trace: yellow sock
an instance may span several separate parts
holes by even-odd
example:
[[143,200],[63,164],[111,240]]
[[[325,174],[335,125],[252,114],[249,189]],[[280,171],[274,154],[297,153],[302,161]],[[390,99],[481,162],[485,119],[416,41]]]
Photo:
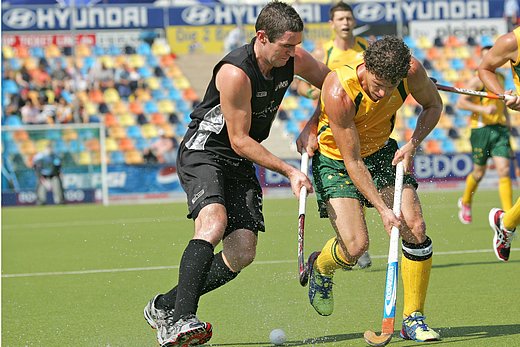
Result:
[[505,213],[502,222],[504,226],[507,230],[514,230],[516,227],[520,222],[520,198],[518,198],[514,206]]
[[407,317],[412,313],[416,311],[424,312],[424,307],[432,264],[432,257],[426,260],[420,261],[414,261],[402,256],[402,261],[401,268],[404,291],[404,303],[403,318]]
[[462,202],[467,205],[471,205],[473,196],[476,191],[478,187],[478,183],[475,179],[473,175],[471,173],[466,177],[466,182],[465,189],[462,196]]
[[512,206],[512,185],[510,177],[501,177],[499,180],[499,195],[501,202],[502,208],[504,211],[508,211]]
[[349,264],[342,254],[340,250],[340,246],[335,236],[327,241],[320,254],[316,260],[316,267],[319,273],[326,275],[333,275],[336,269],[345,268],[350,268],[356,264]]

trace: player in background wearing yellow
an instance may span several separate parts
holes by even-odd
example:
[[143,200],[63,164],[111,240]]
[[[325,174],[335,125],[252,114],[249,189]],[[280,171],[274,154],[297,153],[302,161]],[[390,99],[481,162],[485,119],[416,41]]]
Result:
[[[332,6],[329,11],[329,23],[334,34],[334,38],[326,42],[312,53],[316,59],[321,59],[331,70],[344,65],[355,64],[363,60],[363,52],[367,49],[368,43],[366,39],[354,35],[354,30],[356,26],[356,20],[353,14],[352,6],[340,1]],[[319,99],[320,90],[302,79],[298,84],[297,90],[300,95],[312,99]]]
[[[512,207],[512,186],[510,174],[511,156],[509,117],[505,103],[501,100],[465,95],[461,95],[456,106],[461,109],[467,110],[472,112],[470,120],[471,134],[470,139],[472,150],[473,170],[466,178],[466,184],[462,197],[458,200],[459,214],[459,220],[464,224],[470,224],[472,220],[471,205],[479,184],[486,172],[488,158],[492,156],[499,178],[499,193],[502,209],[507,210]],[[468,83],[468,88],[481,91],[485,90],[483,82],[475,75]],[[485,55],[492,46],[482,47],[481,56]],[[498,75],[500,83],[504,85],[504,76]]]
[[[511,66],[513,79],[516,91],[514,96],[505,101],[506,106],[516,111],[520,111],[520,77],[520,54],[519,50],[520,42],[520,26],[513,30],[513,31],[503,35],[498,38],[493,46],[484,57],[478,68],[479,77],[489,91],[496,93],[504,93],[510,95],[514,95],[512,90],[505,91],[503,86],[500,82],[499,77],[496,70],[509,62]],[[508,261],[510,253],[511,243],[515,233],[516,227],[520,222],[520,198],[512,208],[506,211],[494,207],[489,214],[489,223],[494,232],[493,245],[495,253],[498,259],[502,261]]]
[[[329,15],[329,21],[331,28],[334,33],[334,38],[326,42],[321,49],[323,50],[323,61],[331,70],[346,65],[354,66],[363,61],[363,53],[368,46],[368,42],[364,38],[355,36],[353,32],[356,25],[356,21],[351,6],[341,1],[330,8]],[[298,93],[303,96],[313,99],[317,99],[320,94],[320,90],[303,80],[298,82]],[[369,254],[367,250],[358,260],[357,265],[361,268],[366,268],[371,266],[372,262]],[[328,248],[321,252],[330,252]],[[328,241],[333,242],[335,237]],[[315,54],[316,57],[320,54]]]
[[[393,226],[400,227],[403,255],[401,264],[404,293],[404,307],[401,334],[403,338],[420,342],[440,339],[439,334],[427,326],[423,315],[432,262],[432,241],[427,235],[420,201],[416,191],[417,182],[410,172],[416,148],[438,123],[442,109],[442,102],[437,90],[419,61],[411,56],[409,49],[402,40],[394,36],[388,36],[371,43],[365,52],[363,62],[353,66],[342,66],[330,72],[323,83],[321,98],[321,109],[318,126],[314,116],[309,122],[298,139],[297,146],[300,151],[314,154],[312,162],[315,189],[321,218],[328,217],[338,237],[328,242],[323,253],[313,252],[309,258],[309,298],[311,304],[320,315],[330,315],[333,311],[332,282],[335,270],[354,266],[359,257],[366,251],[369,241],[368,232],[363,206],[373,206],[379,213],[386,231],[390,233]],[[410,93],[422,107],[416,127],[409,142],[399,148],[396,141],[390,138],[396,119],[396,113]],[[395,165],[402,160],[406,171],[402,196],[402,216],[399,220],[392,211],[395,176]],[[314,138],[317,134],[317,146]]]

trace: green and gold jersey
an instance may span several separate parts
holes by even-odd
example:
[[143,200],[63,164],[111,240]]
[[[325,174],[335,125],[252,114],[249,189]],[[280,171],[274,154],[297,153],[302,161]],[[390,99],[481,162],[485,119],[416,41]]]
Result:
[[[354,122],[359,135],[361,156],[364,158],[374,153],[383,147],[389,138],[395,123],[395,116],[396,112],[401,106],[409,93],[407,81],[406,78],[400,83],[393,93],[376,102],[372,101],[362,88],[356,72],[359,64],[353,67],[349,66],[343,66],[334,70],[347,95],[356,107],[356,113],[354,118]],[[334,139],[329,123],[329,118],[325,112],[322,99],[322,104],[318,127],[318,141],[320,153],[332,159],[339,160],[343,159]]]
[[[504,102],[501,100],[500,100],[474,96],[470,97],[470,101],[475,104],[478,104],[483,106],[494,105],[496,106],[496,111],[492,114],[472,112],[470,120],[470,125],[471,129],[480,128],[484,127],[484,126],[497,124],[502,125],[506,125],[505,106]],[[497,76],[502,85],[504,84],[504,76],[497,72]],[[485,87],[480,90],[485,92]]]
[[324,44],[324,48],[325,56],[323,62],[332,70],[338,67],[345,65],[357,65],[363,61],[363,52],[368,48],[368,42],[363,38],[359,37],[355,37],[355,43],[353,47],[346,50],[338,49],[334,44],[334,40],[330,40]]

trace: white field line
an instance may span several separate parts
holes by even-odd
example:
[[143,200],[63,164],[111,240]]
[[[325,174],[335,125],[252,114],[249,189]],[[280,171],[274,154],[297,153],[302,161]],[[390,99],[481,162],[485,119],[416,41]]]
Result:
[[[156,266],[146,267],[124,268],[108,269],[86,270],[55,272],[17,273],[19,274],[2,274],[2,278],[38,277],[47,276],[78,275],[106,273],[131,272],[161,270],[178,269],[180,265],[173,265],[171,266]],[[449,251],[443,252],[434,252],[434,256],[460,255],[476,253],[489,253],[494,251],[491,249],[482,249],[478,250]],[[253,263],[252,265],[265,265],[276,264],[295,263],[297,260],[275,260],[271,261],[258,261]],[[376,259],[386,259],[388,255],[371,255],[371,258]],[[520,251],[520,248],[511,248],[511,251]]]

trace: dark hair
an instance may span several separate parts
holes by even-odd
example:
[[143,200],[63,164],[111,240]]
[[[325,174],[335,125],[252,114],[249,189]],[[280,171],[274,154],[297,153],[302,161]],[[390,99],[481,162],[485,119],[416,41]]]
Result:
[[483,47],[482,46],[481,50],[489,50],[494,46],[490,45],[487,45]]
[[401,80],[407,77],[410,68],[411,56],[410,50],[403,40],[395,36],[385,36],[379,40],[370,43],[367,49],[364,53],[364,59],[366,70],[372,73],[379,78],[383,79],[393,84],[397,84]]
[[270,42],[274,42],[286,32],[302,32],[304,27],[303,21],[293,7],[285,3],[277,1],[270,1],[259,13],[255,26],[255,31],[264,30]]
[[343,1],[339,1],[339,2],[330,8],[329,13],[329,17],[331,21],[334,17],[335,12],[341,11],[345,11],[353,13],[353,11],[352,7],[348,4],[344,3]]

